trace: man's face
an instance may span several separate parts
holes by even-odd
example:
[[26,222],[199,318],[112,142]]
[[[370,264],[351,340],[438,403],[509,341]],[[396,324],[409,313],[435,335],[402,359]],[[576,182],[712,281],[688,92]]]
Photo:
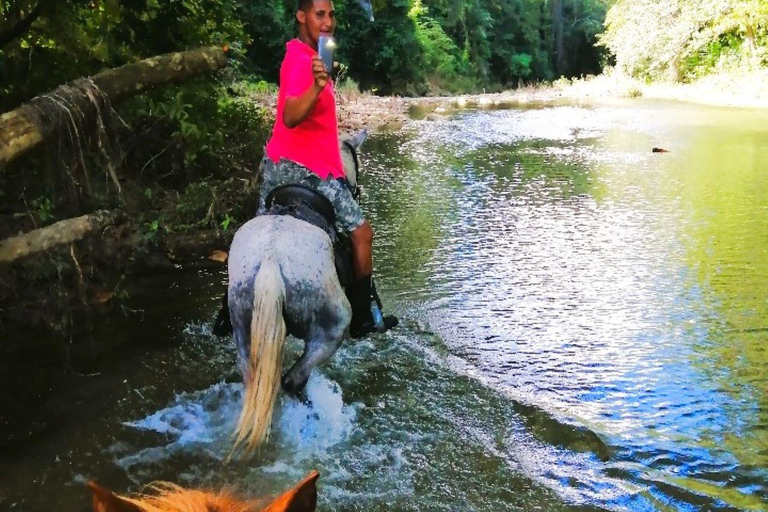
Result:
[[314,0],[306,11],[299,10],[296,15],[300,25],[306,32],[306,34],[311,43],[316,47],[319,37],[323,33],[332,34],[336,26],[335,13],[332,0]]

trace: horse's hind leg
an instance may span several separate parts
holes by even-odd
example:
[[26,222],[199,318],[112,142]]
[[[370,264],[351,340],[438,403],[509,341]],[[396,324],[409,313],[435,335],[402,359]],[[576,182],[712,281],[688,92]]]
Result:
[[282,386],[286,392],[295,396],[299,395],[306,385],[311,372],[314,368],[326,363],[340,347],[348,321],[348,316],[346,321],[339,318],[334,318],[333,325],[316,327],[313,328],[308,341],[306,341],[303,354],[285,375],[282,380]]
[[253,311],[253,288],[247,284],[230,284],[228,292],[228,302],[229,316],[231,320],[233,336],[238,352],[238,362],[241,370],[245,375],[250,349],[250,328]]

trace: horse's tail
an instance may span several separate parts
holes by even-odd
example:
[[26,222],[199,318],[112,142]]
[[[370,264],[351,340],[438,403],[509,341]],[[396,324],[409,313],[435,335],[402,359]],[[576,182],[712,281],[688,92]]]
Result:
[[254,298],[250,334],[250,350],[248,363],[245,367],[244,383],[243,406],[235,434],[235,449],[243,443],[245,455],[252,453],[269,435],[275,399],[280,386],[283,344],[287,334],[283,313],[285,287],[279,266],[272,258],[267,258],[261,265],[255,277],[253,289]]

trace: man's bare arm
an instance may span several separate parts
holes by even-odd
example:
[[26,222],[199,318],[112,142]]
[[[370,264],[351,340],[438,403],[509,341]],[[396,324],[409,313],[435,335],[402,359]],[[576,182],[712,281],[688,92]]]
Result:
[[283,112],[283,122],[287,128],[291,129],[296,127],[304,121],[314,107],[318,99],[320,94],[330,78],[320,58],[316,56],[312,60],[314,82],[309,89],[299,96],[291,97],[287,97]]

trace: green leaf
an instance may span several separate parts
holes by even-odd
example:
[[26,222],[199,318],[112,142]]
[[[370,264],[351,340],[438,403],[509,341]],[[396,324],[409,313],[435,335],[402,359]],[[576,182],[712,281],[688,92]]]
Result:
[[220,224],[224,231],[228,231],[230,225],[233,219],[227,213],[224,219]]

